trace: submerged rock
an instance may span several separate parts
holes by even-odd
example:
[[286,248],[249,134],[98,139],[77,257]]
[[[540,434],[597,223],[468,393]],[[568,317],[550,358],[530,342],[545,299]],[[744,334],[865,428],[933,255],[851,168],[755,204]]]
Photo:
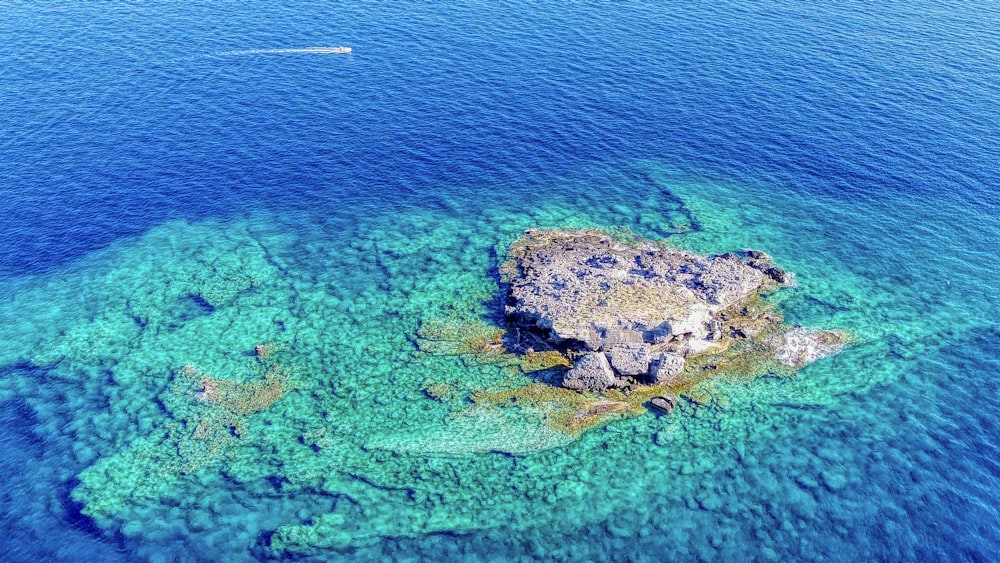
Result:
[[772,338],[770,344],[774,350],[775,358],[781,363],[789,367],[797,369],[824,357],[837,353],[842,350],[846,340],[846,335],[838,331],[815,330],[802,327],[795,327]]
[[724,336],[724,312],[762,293],[792,283],[792,276],[773,263],[768,255],[759,251],[704,256],[649,241],[622,241],[596,230],[530,230],[510,248],[510,260],[503,269],[509,283],[506,312],[508,324],[535,341],[579,358],[563,380],[564,387],[599,390],[639,383],[666,383],[683,371],[686,356],[703,352],[719,345]]

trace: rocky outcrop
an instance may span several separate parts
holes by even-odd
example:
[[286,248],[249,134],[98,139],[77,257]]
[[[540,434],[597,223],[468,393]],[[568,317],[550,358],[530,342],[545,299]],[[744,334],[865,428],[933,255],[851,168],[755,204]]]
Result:
[[684,368],[685,364],[685,359],[677,354],[660,354],[658,358],[649,371],[651,383],[661,384],[662,383],[672,383],[676,381],[676,377],[680,375]]
[[659,396],[655,397],[650,400],[650,405],[654,410],[664,414],[671,414],[677,402],[674,397],[668,395],[666,396]]
[[617,379],[605,354],[595,352],[582,355],[576,362],[573,368],[566,373],[562,384],[567,388],[602,390],[616,386]]
[[[597,390],[641,384],[672,382],[684,370],[686,357],[710,350],[726,336],[726,313],[756,295],[793,283],[792,275],[779,268],[765,252],[751,251],[705,256],[677,249],[652,241],[621,241],[597,230],[530,230],[512,246],[502,272],[509,284],[506,311],[508,323],[523,338],[543,348],[558,349],[576,361],[563,380],[564,387]],[[802,346],[794,343],[787,358],[798,357]],[[821,349],[804,345],[806,359]]]
[[634,343],[632,344],[623,344],[612,346],[607,352],[611,365],[616,373],[627,376],[640,376],[649,373],[652,359],[650,354],[649,347],[642,343]]

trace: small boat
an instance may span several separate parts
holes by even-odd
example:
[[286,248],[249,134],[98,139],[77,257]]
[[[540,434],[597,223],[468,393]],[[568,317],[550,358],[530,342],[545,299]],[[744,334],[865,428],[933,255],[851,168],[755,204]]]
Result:
[[220,52],[214,54],[223,56],[230,55],[251,55],[274,54],[348,54],[352,52],[351,47],[341,46],[335,47],[319,47],[297,48],[273,49],[258,49]]
[[341,46],[335,47],[311,47],[299,50],[301,52],[329,54],[344,54],[351,53],[352,51],[351,47]]

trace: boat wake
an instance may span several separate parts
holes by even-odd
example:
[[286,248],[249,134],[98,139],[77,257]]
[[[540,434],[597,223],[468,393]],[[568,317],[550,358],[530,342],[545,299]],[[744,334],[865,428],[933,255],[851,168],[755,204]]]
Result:
[[291,49],[262,49],[242,50],[226,51],[214,53],[214,55],[221,56],[238,56],[253,55],[276,54],[349,54],[353,50],[349,47],[337,46],[338,47],[314,47]]

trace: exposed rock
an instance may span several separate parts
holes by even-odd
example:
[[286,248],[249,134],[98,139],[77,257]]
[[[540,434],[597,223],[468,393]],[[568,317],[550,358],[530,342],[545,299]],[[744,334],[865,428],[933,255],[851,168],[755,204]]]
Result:
[[664,323],[659,326],[643,332],[644,341],[656,345],[669,343],[673,337],[671,326],[667,323]]
[[843,333],[836,331],[814,330],[801,327],[795,327],[772,338],[770,343],[774,350],[775,358],[784,365],[797,369],[824,357],[837,353],[843,349],[846,337]]
[[650,400],[650,405],[653,409],[665,414],[670,414],[673,410],[676,404],[676,400],[673,396],[667,395],[665,396],[657,396]]
[[793,274],[785,271],[775,265],[771,257],[767,254],[761,251],[753,250],[746,250],[743,254],[745,263],[750,266],[759,270],[767,276],[777,283],[785,285],[794,285],[794,280]]
[[721,321],[715,319],[708,322],[708,340],[715,341],[722,339],[722,329],[723,325]]
[[611,365],[616,372],[621,375],[632,376],[639,376],[649,373],[651,358],[648,347],[643,344],[620,344],[612,347],[608,352]]
[[573,389],[584,389],[601,390],[610,388],[619,384],[604,353],[588,353],[579,358],[572,369],[565,374],[562,386]]
[[685,359],[679,355],[671,354],[660,354],[650,370],[650,378],[652,383],[658,384],[675,382],[675,378],[683,371],[685,364]]
[[501,268],[510,285],[506,311],[509,324],[547,346],[563,351],[604,353],[584,353],[564,379],[564,386],[576,389],[603,389],[627,384],[623,379],[650,383],[668,382],[684,368],[684,355],[701,353],[717,345],[726,336],[720,313],[760,293],[791,282],[791,278],[763,252],[753,251],[704,256],[649,241],[623,242],[597,230],[530,230],[510,247],[510,261]]

